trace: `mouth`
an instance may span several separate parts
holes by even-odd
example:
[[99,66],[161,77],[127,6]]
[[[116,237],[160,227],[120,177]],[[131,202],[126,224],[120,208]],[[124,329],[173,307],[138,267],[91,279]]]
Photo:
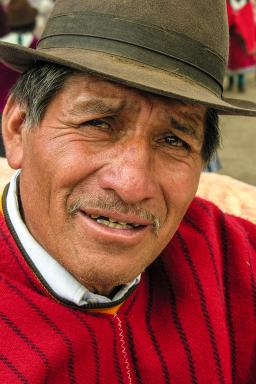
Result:
[[97,223],[113,229],[125,230],[138,229],[144,227],[146,226],[138,223],[134,223],[128,222],[119,221],[116,219],[110,217],[97,215],[91,215],[87,214],[88,217],[93,220],[97,222]]
[[117,213],[100,212],[96,209],[91,209],[87,211],[78,209],[73,218],[85,228],[86,232],[91,239],[95,239],[98,244],[102,243],[106,245],[108,243],[112,245],[117,244],[124,246],[136,246],[147,237],[149,236],[152,231],[152,222],[135,216]]

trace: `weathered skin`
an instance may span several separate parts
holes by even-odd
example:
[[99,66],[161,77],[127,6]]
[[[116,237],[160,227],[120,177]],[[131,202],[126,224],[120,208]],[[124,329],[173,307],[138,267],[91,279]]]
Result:
[[[33,235],[44,248],[89,289],[107,295],[115,285],[129,281],[145,269],[160,253],[172,237],[196,192],[203,163],[201,155],[204,127],[205,107],[176,101],[156,96],[88,76],[76,75],[69,79],[62,90],[51,102],[39,127],[29,131],[24,129],[24,112],[10,98],[4,112],[4,132],[8,162],[13,169],[22,168],[20,189],[26,224]],[[89,218],[85,213],[110,217],[118,221],[145,225],[142,229],[111,229]],[[85,201],[74,215],[69,211],[81,201]],[[153,217],[160,226],[157,236],[154,229]]]

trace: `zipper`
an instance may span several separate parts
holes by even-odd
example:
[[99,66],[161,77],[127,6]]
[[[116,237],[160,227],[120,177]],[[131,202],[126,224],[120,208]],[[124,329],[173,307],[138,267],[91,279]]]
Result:
[[122,321],[118,314],[115,314],[114,317],[115,321],[116,319],[118,330],[118,334],[121,347],[121,350],[124,361],[126,373],[128,379],[128,383],[131,384],[133,383],[132,379],[131,374],[130,364],[128,358],[126,342],[125,340],[123,328]]

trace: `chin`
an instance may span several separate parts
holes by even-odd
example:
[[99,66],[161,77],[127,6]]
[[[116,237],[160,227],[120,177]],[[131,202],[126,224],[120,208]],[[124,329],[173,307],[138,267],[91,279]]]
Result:
[[88,270],[82,274],[80,270],[80,275],[76,276],[81,283],[87,288],[91,290],[99,292],[110,291],[116,286],[123,285],[129,283],[141,273],[138,271],[129,271],[121,269],[117,269],[116,270],[114,266],[111,271],[105,270],[92,270],[88,274]]

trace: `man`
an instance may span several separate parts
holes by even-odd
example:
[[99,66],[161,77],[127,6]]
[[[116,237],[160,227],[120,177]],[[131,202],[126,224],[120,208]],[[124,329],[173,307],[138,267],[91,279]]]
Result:
[[3,132],[8,162],[15,169],[20,169],[5,190],[2,201],[3,213],[1,220],[1,304],[0,309],[1,333],[0,368],[2,383],[252,383],[255,379],[255,307],[255,226],[245,220],[226,215],[204,200],[194,199],[201,171],[218,144],[217,112],[255,116],[256,105],[240,101],[224,100],[221,95],[227,52],[227,20],[224,0],[209,4],[204,1],[133,1],[108,0],[78,1],[62,0],[57,2],[36,51],[1,43],[0,50],[1,59],[24,73],[10,95],[3,114]]

